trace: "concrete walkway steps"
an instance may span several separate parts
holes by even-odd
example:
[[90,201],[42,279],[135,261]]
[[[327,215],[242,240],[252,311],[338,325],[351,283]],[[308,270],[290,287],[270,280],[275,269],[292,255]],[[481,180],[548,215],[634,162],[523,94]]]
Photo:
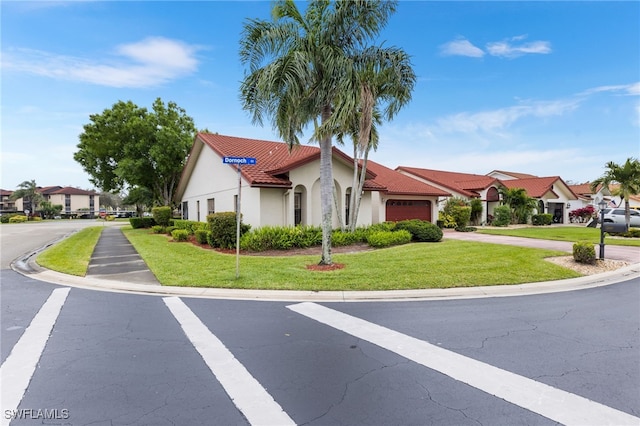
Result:
[[92,255],[87,273],[87,278],[97,278],[105,280],[124,281],[139,284],[160,285],[157,279],[131,244],[124,235],[119,227],[110,227],[104,229],[100,237]]

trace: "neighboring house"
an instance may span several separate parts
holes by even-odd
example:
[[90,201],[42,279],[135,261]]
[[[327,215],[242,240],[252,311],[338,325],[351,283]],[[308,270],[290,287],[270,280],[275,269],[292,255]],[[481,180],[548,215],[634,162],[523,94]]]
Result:
[[469,200],[475,198],[482,200],[484,208],[481,218],[481,223],[486,223],[488,215],[493,215],[493,211],[500,203],[501,199],[499,193],[500,187],[511,188],[521,188],[526,190],[528,196],[536,199],[538,203],[537,213],[551,213],[556,223],[569,223],[568,213],[572,202],[576,204],[578,198],[560,177],[539,177],[527,174],[495,170],[486,175],[471,174],[400,166],[396,170],[423,182],[451,192],[456,196]]
[[[471,174],[401,166],[395,169],[399,172],[425,183],[450,192],[454,196],[469,200],[473,198],[477,198],[483,201],[483,211],[480,220],[481,223],[487,223],[487,215],[492,213],[495,207],[500,204],[500,200],[499,189],[501,185],[500,181],[496,178],[484,175]],[[442,200],[442,208],[446,200]]]
[[[49,186],[47,187],[38,187],[37,190],[43,197],[43,201],[49,202],[53,205],[62,205],[61,215],[69,217],[95,217],[97,207],[99,207],[99,195],[94,191],[88,191],[73,187]],[[19,211],[24,211],[23,198],[15,200],[16,209]]]
[[569,212],[578,206],[578,197],[564,181],[558,176],[550,177],[534,177],[506,180],[501,180],[502,185],[510,189],[517,188],[521,188],[526,191],[528,196],[537,200],[538,204],[537,212],[553,214],[554,219],[554,223],[570,223],[569,216]]
[[[584,207],[587,205],[592,205],[597,211],[599,208],[598,203],[604,199],[607,203],[607,207],[613,208],[618,207],[624,207],[624,202],[620,196],[616,195],[619,188],[619,184],[613,184],[609,185],[610,192],[608,191],[601,185],[598,186],[595,191],[591,190],[590,182],[576,185],[569,185],[573,192],[577,194],[581,203],[580,207]],[[631,207],[640,208],[640,195],[631,195],[629,201]]]
[[0,189],[0,214],[7,213],[13,213],[17,212],[15,201],[10,199],[10,198],[14,191],[3,190],[5,189]]
[[[180,202],[183,219],[205,222],[207,214],[236,210],[239,176],[241,183],[241,210],[244,222],[256,228],[263,226],[321,225],[321,213],[319,172],[320,148],[306,145],[295,146],[291,150],[283,143],[205,133],[200,133],[196,137],[176,192],[176,201]],[[435,222],[437,218],[437,202],[439,197],[450,196],[448,192],[414,180],[369,160],[357,225],[368,225],[390,220],[419,218]],[[347,217],[353,177],[353,159],[338,149],[333,147],[333,174],[335,190],[333,224],[336,228],[340,226],[340,220]],[[239,175],[235,165],[223,164],[223,157],[245,157],[256,158],[257,164],[241,166]]]

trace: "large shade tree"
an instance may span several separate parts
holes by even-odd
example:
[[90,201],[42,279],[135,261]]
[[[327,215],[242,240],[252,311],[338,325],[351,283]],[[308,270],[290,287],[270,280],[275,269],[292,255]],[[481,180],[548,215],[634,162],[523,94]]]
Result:
[[624,200],[625,206],[625,221],[628,229],[630,225],[630,205],[629,200],[631,195],[636,195],[640,194],[640,160],[631,157],[626,160],[624,164],[620,165],[612,161],[606,163],[606,170],[602,176],[594,180],[591,184],[591,190],[594,191],[601,185],[611,192],[610,184],[618,184],[617,193]]
[[177,184],[194,138],[196,131],[192,118],[186,115],[185,111],[173,102],[166,104],[159,98],[154,101],[151,111],[139,107],[130,101],[126,102],[120,101],[102,113],[90,116],[90,123],[85,125],[74,158],[91,177],[90,181],[104,191],[120,191],[135,187],[146,188],[152,195],[154,202],[161,205],[171,205]]
[[[347,116],[353,112],[335,107],[341,94],[353,90],[353,57],[356,52],[364,50],[366,43],[378,34],[396,8],[396,1],[345,0],[333,2],[326,0],[310,1],[304,14],[300,11],[293,0],[280,0],[275,2],[272,11],[273,20],[250,19],[245,22],[240,43],[240,59],[248,69],[240,89],[243,105],[252,115],[254,123],[262,124],[265,116],[271,120],[274,130],[291,147],[299,144],[305,128],[313,123],[317,127],[335,116],[338,123],[348,122]],[[332,200],[333,196],[332,147],[333,132],[314,133],[312,139],[318,142],[320,147],[320,171],[322,234],[322,257],[319,264],[331,264]]]

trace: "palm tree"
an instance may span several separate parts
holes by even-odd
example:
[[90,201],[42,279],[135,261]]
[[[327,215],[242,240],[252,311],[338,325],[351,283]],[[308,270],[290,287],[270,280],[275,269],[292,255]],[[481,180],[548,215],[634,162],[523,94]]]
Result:
[[625,200],[625,222],[628,229],[630,225],[630,210],[629,199],[631,195],[638,195],[640,192],[640,160],[629,157],[625,163],[621,166],[612,161],[606,163],[607,171],[599,178],[594,180],[591,184],[591,190],[594,191],[601,185],[605,188],[610,191],[609,186],[613,183],[619,183],[618,193]]
[[499,191],[502,195],[503,199],[502,201],[503,205],[507,205],[511,208],[512,216],[512,223],[526,223],[530,215],[537,206],[537,202],[535,199],[528,196],[526,190],[522,188],[507,188],[503,187]]
[[25,207],[29,207],[30,214],[34,214],[39,205],[44,199],[42,195],[38,190],[35,180],[25,181],[18,185],[19,189],[13,192],[10,197],[12,200],[23,199],[23,210]]
[[[340,95],[352,90],[351,84],[352,62],[350,56],[362,49],[365,43],[378,34],[396,8],[397,1],[367,0],[348,0],[333,2],[325,0],[311,0],[303,16],[293,0],[277,0],[272,10],[273,21],[250,19],[245,23],[240,43],[240,57],[243,64],[250,68],[242,83],[240,90],[243,107],[250,112],[254,123],[262,124],[264,116],[270,116],[274,130],[291,147],[297,145],[305,127],[312,123],[317,127],[317,120],[324,124],[334,114],[347,113],[334,108]],[[325,132],[322,137],[312,137],[320,146],[320,172],[322,231],[322,256],[320,264],[331,264],[332,200],[333,196],[332,143],[333,133]]]
[[[389,48],[370,46],[352,57],[353,74],[352,90],[343,93],[335,109],[347,113],[341,115],[335,114],[322,126],[319,133],[326,129],[339,134],[344,128],[354,141],[354,177],[349,209],[349,230],[355,230],[366,173],[368,155],[371,149],[377,149],[378,136],[375,124],[380,124],[383,118],[390,121],[400,109],[410,101],[416,77],[412,68],[409,55],[401,49],[395,47]],[[385,105],[381,114],[379,104]],[[339,122],[340,118],[347,121]],[[360,172],[357,166],[361,165]]]

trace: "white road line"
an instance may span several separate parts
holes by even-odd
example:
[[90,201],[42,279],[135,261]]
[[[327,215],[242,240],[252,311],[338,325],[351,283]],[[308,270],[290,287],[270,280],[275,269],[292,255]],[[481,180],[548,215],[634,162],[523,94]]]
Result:
[[2,419],[2,425],[8,425],[12,418],[3,414],[10,412],[15,412],[22,399],[32,377],[56,321],[68,295],[70,288],[59,288],[54,290],[33,319],[4,362],[0,367],[0,381],[2,385],[1,395]]
[[183,330],[214,375],[218,380],[237,407],[252,425],[295,425],[294,421],[285,413],[281,407],[272,397],[220,341],[178,297],[167,297],[162,299],[180,324]]
[[287,306],[290,310],[396,353],[415,362],[502,399],[566,425],[594,426],[615,425],[640,425],[640,418],[579,396],[461,355],[398,332],[331,309],[309,302]]

